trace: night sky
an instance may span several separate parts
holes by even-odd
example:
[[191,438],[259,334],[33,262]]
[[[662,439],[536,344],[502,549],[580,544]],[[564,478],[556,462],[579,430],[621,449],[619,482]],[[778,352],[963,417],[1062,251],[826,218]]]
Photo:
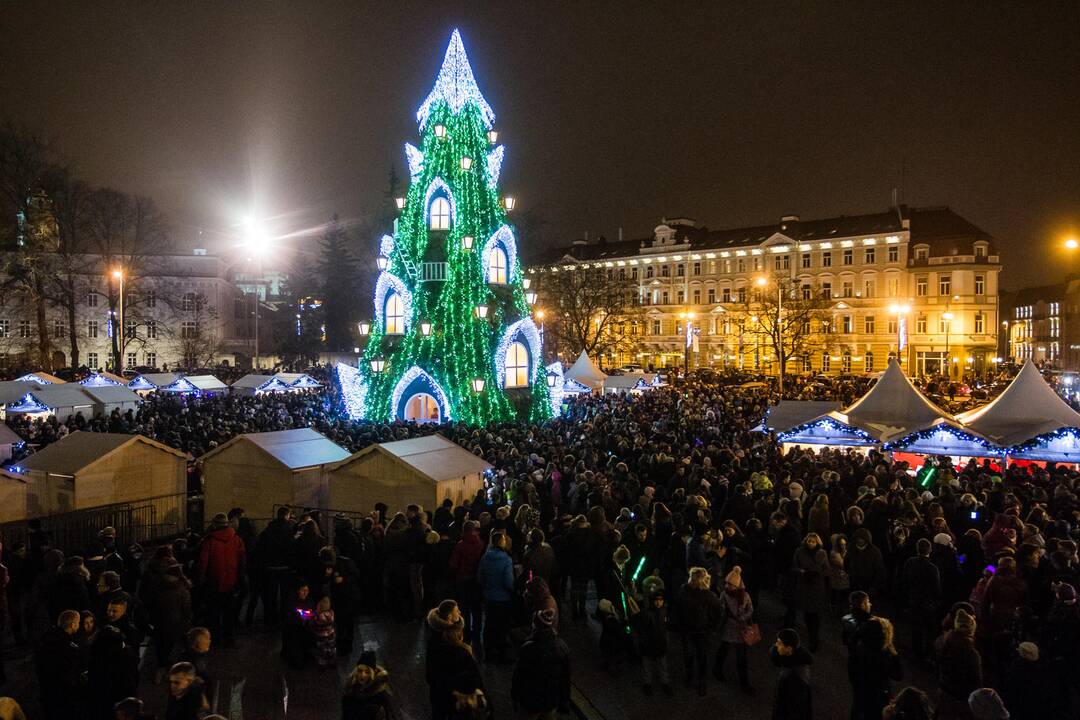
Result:
[[416,138],[415,110],[431,88],[452,27],[460,27],[481,89],[492,106],[508,153],[501,186],[527,211],[547,222],[539,238],[523,238],[526,257],[537,243],[564,244],[583,233],[645,237],[663,216],[687,215],[713,228],[768,223],[789,212],[811,217],[878,211],[889,206],[895,186],[910,205],[949,205],[997,237],[1008,271],[1002,279],[1008,288],[1059,279],[1067,266],[1056,245],[1080,226],[1080,10],[1078,2],[807,2],[703,3],[338,3],[334,2],[8,2],[0,5],[0,114],[38,127],[56,142],[90,182],[151,196],[169,216],[177,244],[220,249],[246,213],[276,216],[276,233],[315,227],[333,213],[358,222],[377,207],[392,163],[406,177],[402,145]]

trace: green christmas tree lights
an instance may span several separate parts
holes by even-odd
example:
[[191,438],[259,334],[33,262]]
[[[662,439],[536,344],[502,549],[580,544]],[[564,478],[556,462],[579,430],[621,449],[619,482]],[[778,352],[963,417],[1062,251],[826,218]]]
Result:
[[[552,410],[541,354],[541,343],[524,290],[513,230],[506,221],[506,205],[497,192],[504,150],[495,144],[494,113],[478,90],[458,31],[454,30],[435,87],[416,114],[422,135],[420,148],[405,145],[411,181],[392,235],[381,240],[382,270],[376,284],[374,320],[359,368],[337,368],[347,410],[352,416],[375,420],[409,419],[409,401],[418,394],[427,395],[438,408],[438,419],[476,424],[517,419],[539,422],[551,416]],[[514,355],[514,383],[505,366],[509,346],[517,344],[528,352],[527,370],[520,369],[522,354]]]

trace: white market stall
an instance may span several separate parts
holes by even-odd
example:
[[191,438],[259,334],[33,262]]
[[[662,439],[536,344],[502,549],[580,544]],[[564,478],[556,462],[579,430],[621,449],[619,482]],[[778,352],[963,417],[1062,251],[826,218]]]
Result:
[[237,395],[244,396],[252,396],[270,393],[283,392],[288,392],[289,388],[274,376],[262,374],[248,374],[237,380],[230,387],[232,392]]
[[291,373],[279,372],[273,376],[277,380],[290,390],[295,391],[319,389],[322,385],[316,379],[304,373]]
[[98,371],[90,374],[86,377],[79,381],[79,384],[85,387],[127,386],[128,382],[125,378],[113,374],[106,371]]
[[222,394],[228,392],[229,388],[224,382],[211,375],[193,375],[179,377],[171,383],[159,388],[160,392],[187,394]]
[[62,422],[80,413],[87,419],[94,417],[94,400],[77,384],[65,384],[42,386],[31,389],[21,398],[4,406],[5,418],[15,414],[27,415],[33,418],[44,418],[52,415]]
[[52,374],[42,371],[28,373],[18,378],[17,381],[34,382],[44,385],[64,384],[66,381]]
[[565,371],[564,378],[574,381],[594,391],[600,390],[608,376],[597,367],[590,358],[587,352],[583,350],[570,369]]
[[82,391],[93,400],[94,414],[109,416],[115,409],[122,413],[128,410],[137,410],[143,399],[139,394],[129,388],[122,386],[109,385],[105,386],[82,386]]
[[168,372],[163,373],[150,373],[138,375],[127,383],[127,387],[141,394],[155,392],[173,383],[182,376],[178,373]]

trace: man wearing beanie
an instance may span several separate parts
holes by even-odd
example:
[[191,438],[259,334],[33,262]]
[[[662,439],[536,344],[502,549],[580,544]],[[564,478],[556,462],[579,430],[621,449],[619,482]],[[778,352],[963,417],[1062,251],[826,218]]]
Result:
[[976,625],[974,617],[961,606],[954,611],[953,629],[948,631],[940,640],[937,652],[938,662],[938,681],[941,692],[938,707],[939,714],[944,717],[965,717],[967,700],[971,693],[982,686],[982,668],[981,657],[974,643]]
[[779,631],[776,642],[770,650],[770,658],[774,666],[779,668],[778,682],[773,714],[773,718],[787,720],[810,720],[812,716],[812,703],[810,679],[810,666],[813,660],[809,652],[801,646],[799,634],[793,629],[786,628]]
[[225,513],[218,513],[212,517],[211,528],[201,543],[195,569],[195,583],[205,591],[206,623],[214,638],[221,637],[226,646],[231,646],[238,613],[236,598],[239,582],[245,570],[245,548],[243,542],[229,523]]
[[1011,716],[997,692],[991,688],[979,688],[970,693],[968,703],[973,720],[1010,720]]
[[570,668],[568,646],[556,635],[555,614],[550,608],[534,613],[532,620],[532,632],[521,647],[513,676],[511,694],[515,710],[522,711],[525,717],[532,719],[553,719],[556,712],[565,713],[570,711]]
[[1040,649],[1034,642],[1022,642],[1017,646],[1016,656],[1006,673],[1002,695],[1007,706],[1013,708],[1012,716],[1014,720],[1033,720],[1058,716],[1053,710],[1055,703],[1055,694],[1061,691],[1054,685],[1053,676],[1040,660]]

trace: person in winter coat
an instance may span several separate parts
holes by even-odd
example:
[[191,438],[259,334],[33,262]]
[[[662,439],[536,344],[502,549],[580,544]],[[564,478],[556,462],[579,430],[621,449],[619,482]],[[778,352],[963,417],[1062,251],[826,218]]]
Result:
[[376,664],[374,652],[366,651],[361,657],[346,681],[341,706],[341,720],[390,720],[392,716],[390,678],[387,670]]
[[812,697],[810,681],[810,667],[814,658],[801,646],[799,635],[795,630],[788,628],[779,631],[776,642],[770,650],[770,659],[773,665],[779,668],[779,675],[773,713],[773,720],[812,720]]
[[203,684],[196,674],[195,669],[190,663],[178,662],[171,667],[168,675],[169,681],[169,691],[166,710],[166,720],[201,720],[209,713],[209,705]]
[[674,693],[671,685],[667,663],[668,642],[667,629],[668,620],[665,595],[662,588],[646,594],[641,612],[630,619],[636,636],[638,653],[642,659],[643,682],[642,689],[647,696],[652,694],[654,682],[658,681],[664,693],[671,697]]
[[440,720],[451,717],[453,706],[450,677],[455,670],[452,665],[453,659],[460,654],[447,639],[447,632],[459,625],[464,626],[464,621],[458,605],[454,600],[446,599],[427,613],[426,620],[425,678],[429,687],[429,697],[434,720]]
[[752,624],[754,611],[753,605],[742,578],[741,567],[736,565],[724,580],[724,588],[720,598],[722,610],[720,641],[716,656],[713,672],[715,678],[719,681],[725,681],[723,669],[730,647],[735,646],[736,667],[741,689],[745,694],[754,695],[748,676],[747,647],[744,637],[744,631]]
[[558,605],[547,584],[543,578],[535,576],[526,583],[524,596],[525,608],[528,617],[532,617],[537,612],[549,610],[554,614],[554,626],[558,631],[559,625],[559,614]]
[[524,555],[524,572],[530,577],[540,577],[550,586],[556,572],[556,560],[554,550],[546,541],[545,533],[539,528],[533,528],[529,533]]
[[689,579],[679,592],[677,604],[677,625],[682,635],[683,655],[686,672],[686,680],[688,687],[694,687],[696,678],[696,687],[700,696],[705,696],[707,669],[707,652],[709,635],[722,615],[723,610],[719,598],[710,590],[711,578],[706,570],[700,567],[690,568]]
[[817,534],[821,538],[830,538],[832,534],[831,531],[831,520],[828,496],[823,493],[816,497],[808,514],[807,527],[808,532]]
[[566,557],[567,561],[562,568],[570,579],[572,617],[576,620],[586,617],[586,600],[589,581],[591,577],[591,569],[590,558],[582,549],[587,547],[588,543],[592,542],[589,523],[585,515],[578,515],[574,519],[568,532],[565,545],[569,551]]
[[122,633],[114,627],[106,626],[100,629],[91,648],[91,659],[88,675],[88,710],[91,718],[105,720],[112,717],[112,709],[115,703],[128,697],[137,695],[138,677],[138,657],[126,650]]
[[979,623],[994,650],[992,658],[999,672],[1004,669],[1011,646],[1010,629],[1017,609],[1026,603],[1028,592],[1026,583],[1020,575],[1014,557],[1001,558],[996,571],[988,582],[980,605]]
[[826,578],[829,572],[828,558],[819,536],[814,533],[808,533],[804,539],[803,544],[793,553],[792,568],[795,590],[794,603],[787,624],[794,625],[794,610],[803,611],[809,637],[811,654],[817,651],[819,640],[820,614],[828,609],[829,602]]
[[937,631],[942,593],[940,574],[937,567],[931,559],[932,547],[931,542],[925,538],[920,538],[916,543],[916,555],[908,559],[903,566],[903,583],[906,590],[910,619],[912,652],[916,660],[927,660],[930,646]]
[[465,623],[465,636],[468,642],[474,645],[479,643],[482,624],[482,596],[478,579],[479,564],[485,550],[483,542],[479,535],[477,524],[471,520],[465,522],[460,540],[454,546],[449,561],[448,580],[458,604]]
[[275,628],[283,619],[283,607],[288,601],[288,581],[293,560],[293,546],[294,530],[291,511],[289,507],[279,507],[274,520],[270,521],[257,539],[254,557],[259,566],[260,589],[263,608],[263,619],[265,624]]
[[860,720],[880,720],[883,709],[891,697],[890,681],[902,679],[902,667],[891,637],[892,629],[891,623],[883,618],[876,617],[866,623],[856,649],[852,681],[855,691],[854,717]]
[[83,677],[85,670],[82,651],[76,641],[76,635],[80,627],[80,616],[77,611],[68,610],[60,613],[56,625],[47,630],[36,651],[35,662],[40,697],[45,716],[49,720],[63,720],[78,717],[84,688]]
[[850,581],[846,568],[846,558],[848,547],[847,537],[840,533],[832,535],[830,540],[828,585],[830,592],[830,602],[832,609],[836,611],[843,607],[844,601],[850,592]]
[[883,710],[882,714],[883,720],[934,720],[935,714],[928,697],[923,691],[911,686],[902,689]]
[[970,693],[982,686],[982,661],[975,644],[976,626],[975,618],[963,608],[956,608],[953,613],[953,628],[944,634],[936,643],[936,655],[940,693],[937,710],[939,720],[968,720],[967,699]]
[[881,551],[873,542],[870,531],[864,527],[860,527],[853,532],[847,555],[847,568],[852,589],[866,592],[872,597],[882,592],[886,585],[886,571],[883,557]]
[[1033,642],[1021,642],[1017,648],[1016,656],[1007,672],[1002,695],[1007,707],[1011,708],[1011,720],[1038,720],[1054,716],[1051,711],[1051,700],[1054,690],[1048,682],[1050,677],[1045,666],[1041,661],[1039,647]]
[[968,707],[970,711],[970,717],[974,720],[1010,720],[1011,714],[996,691],[991,688],[980,688],[971,693],[968,699]]
[[71,556],[66,559],[57,575],[56,581],[52,585],[50,595],[47,602],[51,617],[56,617],[64,610],[74,610],[79,611],[91,609],[90,578],[90,572],[86,567],[81,556]]
[[288,604],[282,625],[281,657],[292,667],[298,668],[303,666],[307,659],[312,642],[312,637],[307,628],[309,622],[314,616],[315,602],[311,597],[310,585],[302,582],[296,589],[293,598]]
[[153,632],[155,651],[158,668],[157,682],[161,681],[171,664],[172,651],[183,639],[192,622],[190,583],[183,574],[180,564],[170,555],[152,559],[144,576],[140,590],[140,598],[148,613]]
[[537,719],[553,717],[555,712],[568,713],[570,708],[570,672],[569,649],[556,633],[554,613],[550,610],[543,610],[533,615],[531,634],[521,647],[512,680],[511,696],[515,707],[524,711],[524,717]]
[[229,523],[225,513],[218,513],[212,519],[211,528],[200,545],[195,574],[196,585],[202,587],[206,606],[206,623],[215,637],[221,638],[227,647],[231,645],[238,612],[235,600],[239,583],[244,576],[245,550],[243,542]]
[[333,547],[328,546],[320,549],[320,559],[323,564],[322,586],[317,594],[329,596],[332,602],[337,630],[336,642],[337,654],[344,657],[351,656],[355,640],[356,617],[360,604],[360,593],[357,567],[349,557],[339,555]]
[[484,657],[495,662],[508,662],[507,637],[510,627],[514,586],[513,563],[507,551],[507,536],[502,533],[493,533],[489,547],[482,557],[478,570],[478,574],[484,605],[485,618],[484,629]]

